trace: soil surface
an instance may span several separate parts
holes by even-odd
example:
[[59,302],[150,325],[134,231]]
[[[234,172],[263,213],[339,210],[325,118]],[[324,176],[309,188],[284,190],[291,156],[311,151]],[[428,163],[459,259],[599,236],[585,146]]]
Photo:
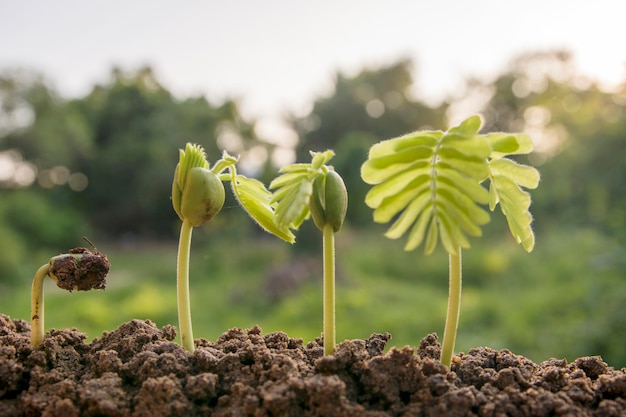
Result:
[[366,340],[350,340],[337,345],[334,356],[323,357],[321,339],[307,344],[279,332],[264,335],[258,326],[248,330],[230,329],[215,342],[199,339],[192,355],[174,342],[175,330],[171,325],[158,329],[152,322],[135,320],[122,325],[116,330],[85,344],[86,335],[74,330],[51,330],[37,349],[30,347],[29,323],[0,314],[0,416],[152,416],[378,416],[610,416],[626,416],[626,369],[614,370],[598,357],[582,357],[568,364],[565,360],[550,360],[539,365],[509,351],[480,348],[455,356],[450,370],[439,364],[440,346],[434,334],[425,337],[417,350],[408,347],[383,351],[391,336],[375,334]]

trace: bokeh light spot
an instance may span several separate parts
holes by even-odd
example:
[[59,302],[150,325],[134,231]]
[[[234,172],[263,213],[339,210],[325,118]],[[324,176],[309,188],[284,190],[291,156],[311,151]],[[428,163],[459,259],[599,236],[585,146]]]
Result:
[[78,192],[82,191],[87,188],[88,184],[88,179],[86,175],[80,172],[76,172],[71,174],[68,179],[68,184],[71,190]]
[[369,116],[373,118],[378,118],[382,116],[384,114],[385,110],[385,105],[381,100],[377,99],[374,99],[367,102],[366,107],[366,111]]

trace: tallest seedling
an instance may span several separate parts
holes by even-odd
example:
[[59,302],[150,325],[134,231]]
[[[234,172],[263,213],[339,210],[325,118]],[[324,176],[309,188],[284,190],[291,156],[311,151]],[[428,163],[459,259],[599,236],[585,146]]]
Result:
[[193,227],[198,227],[212,219],[222,208],[225,198],[225,191],[222,181],[230,181],[234,195],[244,209],[263,229],[291,243],[296,239],[287,227],[278,227],[274,221],[274,213],[270,203],[271,193],[259,181],[237,174],[235,166],[238,160],[224,152],[223,156],[211,168],[206,158],[205,150],[200,146],[188,143],[185,150],[180,150],[179,162],[176,166],[172,188],[172,202],[174,210],[182,221],[177,262],[177,287],[179,328],[181,335],[182,345],[191,353],[195,349],[191,319],[189,289],[189,261],[191,241]]
[[[493,133],[479,136],[481,121],[478,116],[471,116],[459,125],[446,131],[419,131],[375,144],[370,150],[368,160],[362,165],[361,176],[366,183],[374,185],[366,196],[365,203],[374,210],[374,221],[380,223],[394,222],[385,234],[387,238],[396,239],[409,232],[405,250],[410,251],[425,243],[425,254],[433,253],[440,239],[449,256],[449,296],[441,359],[443,365],[450,366],[458,325],[461,296],[461,249],[470,247],[467,235],[481,236],[481,226],[491,221],[489,213],[480,206],[488,204],[492,212],[498,204],[506,218],[512,235],[529,253],[534,247],[534,235],[531,227],[532,217],[529,212],[530,196],[523,188],[534,189],[540,183],[537,169],[522,165],[505,157],[514,154],[527,154],[534,148],[529,137],[523,134]],[[481,184],[486,180],[490,181],[488,189]]]

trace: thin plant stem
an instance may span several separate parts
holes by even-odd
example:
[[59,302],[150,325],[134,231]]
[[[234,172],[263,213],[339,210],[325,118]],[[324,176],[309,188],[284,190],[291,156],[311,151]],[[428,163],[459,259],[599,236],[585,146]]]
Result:
[[192,231],[193,227],[189,221],[184,219],[181,228],[178,252],[177,261],[177,296],[178,306],[179,328],[183,347],[193,353],[195,349],[194,342],[191,318],[190,298],[189,289],[189,262],[191,243]]
[[334,231],[332,225],[326,224],[323,229],[323,272],[324,276],[323,281],[323,321],[324,343],[324,355],[332,355],[334,350],[336,337],[335,332],[335,250]]
[[50,263],[46,263],[39,268],[36,272],[33,280],[31,294],[31,345],[34,349],[42,343],[44,336],[44,307],[43,288],[44,280],[48,275],[50,267]]
[[461,269],[462,265],[461,248],[459,247],[456,254],[449,254],[449,294],[447,312],[442,346],[441,363],[450,368],[458,326],[461,301],[462,276]]

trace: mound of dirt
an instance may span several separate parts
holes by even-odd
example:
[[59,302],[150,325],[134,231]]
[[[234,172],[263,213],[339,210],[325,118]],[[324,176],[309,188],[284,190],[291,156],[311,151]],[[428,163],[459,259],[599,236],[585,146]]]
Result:
[[528,359],[505,350],[475,349],[455,357],[450,371],[439,363],[440,347],[435,334],[424,337],[417,351],[408,347],[383,352],[391,335],[374,334],[368,340],[351,340],[338,344],[333,356],[323,357],[321,339],[307,344],[279,332],[263,335],[260,328],[228,330],[217,341],[197,340],[197,349],[192,355],[174,342],[175,330],[171,325],[158,329],[151,321],[131,321],[89,343],[85,343],[85,335],[75,330],[51,330],[37,350],[30,347],[28,323],[0,314],[0,416],[110,416],[260,416],[450,416],[626,416],[626,369],[614,370],[598,357],[582,357],[569,364],[564,360],[551,360],[538,365]]

